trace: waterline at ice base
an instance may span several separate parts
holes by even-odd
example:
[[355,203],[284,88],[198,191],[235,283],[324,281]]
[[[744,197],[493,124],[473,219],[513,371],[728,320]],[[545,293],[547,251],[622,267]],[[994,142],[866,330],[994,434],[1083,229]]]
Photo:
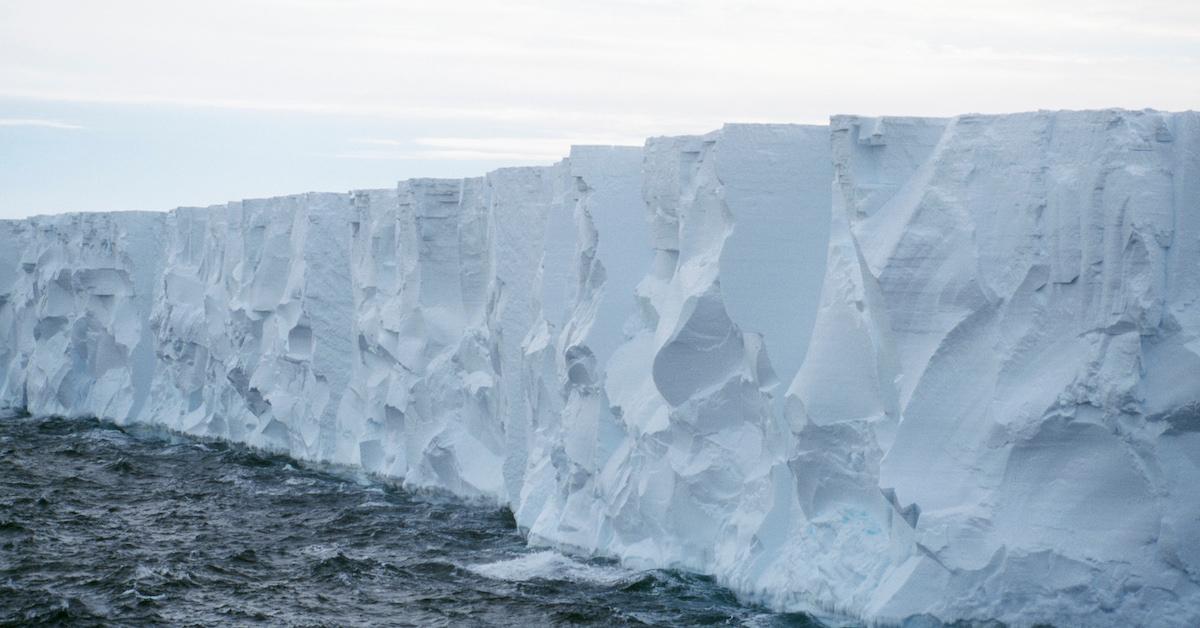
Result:
[[745,598],[778,610],[812,610],[875,622],[993,620],[1014,624],[1195,626],[1200,620],[1200,113],[1106,110],[924,118],[834,116],[828,126],[731,124],[706,135],[651,138],[641,147],[580,146],[554,166],[499,169],[476,178],[408,180],[386,189],[306,194],[163,212],[70,214],[0,222],[0,406],[33,414],[144,423],[340,465],[507,506],[531,543],[579,554],[612,557],[632,568],[675,568],[710,575]]

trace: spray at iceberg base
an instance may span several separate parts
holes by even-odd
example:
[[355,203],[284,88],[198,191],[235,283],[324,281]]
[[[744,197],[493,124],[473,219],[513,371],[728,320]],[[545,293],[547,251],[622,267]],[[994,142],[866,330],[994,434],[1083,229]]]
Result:
[[1196,625],[1200,618],[1200,113],[1097,111],[929,119],[834,117],[830,126],[730,125],[708,135],[650,139],[643,148],[579,147],[553,167],[502,169],[471,180],[406,180],[393,189],[294,196],[167,212],[69,215],[0,222],[0,405],[35,413],[139,421],[338,463],[509,505],[533,542],[618,557],[631,566],[674,567],[712,574],[742,594],[777,608],[833,610],[885,623],[915,617],[1102,625]]

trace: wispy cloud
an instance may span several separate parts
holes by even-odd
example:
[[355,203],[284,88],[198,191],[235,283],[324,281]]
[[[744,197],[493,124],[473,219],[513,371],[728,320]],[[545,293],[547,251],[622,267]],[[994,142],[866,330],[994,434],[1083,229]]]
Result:
[[528,162],[551,162],[563,158],[565,154],[551,156],[542,154],[448,150],[360,150],[334,154],[333,157],[337,159],[379,161],[420,161],[424,160],[469,161]]
[[642,145],[642,139],[629,137],[562,137],[548,138],[526,137],[421,137],[412,139],[364,138],[352,140],[355,144],[363,145],[368,148],[340,153],[335,157],[343,159],[386,160],[409,160],[430,159],[453,160],[483,160],[537,162],[552,162],[567,156],[572,145]]
[[516,152],[529,154],[564,155],[572,145],[599,144],[626,144],[641,145],[643,140],[639,138],[599,137],[553,137],[549,138],[527,137],[423,137],[412,140],[416,144],[436,149],[481,152]]
[[44,128],[66,130],[81,130],[86,128],[80,125],[51,119],[25,118],[0,118],[0,127],[27,127]]
[[[202,109],[220,109],[242,111],[292,113],[463,123],[480,122],[493,124],[554,125],[563,129],[590,128],[635,129],[641,138],[650,133],[685,132],[678,129],[707,130],[723,121],[720,117],[676,115],[667,123],[652,113],[629,111],[600,111],[583,107],[480,105],[475,106],[403,104],[384,102],[353,102],[335,99],[313,100],[269,98],[249,99],[177,96],[127,92],[105,94],[64,89],[19,89],[0,87],[0,100],[105,105],[159,106]],[[4,77],[0,61],[0,79]]]

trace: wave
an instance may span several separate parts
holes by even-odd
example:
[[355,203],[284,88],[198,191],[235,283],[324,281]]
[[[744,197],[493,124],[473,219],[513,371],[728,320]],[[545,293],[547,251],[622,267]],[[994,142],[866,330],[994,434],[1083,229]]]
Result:
[[614,586],[638,577],[642,573],[613,565],[595,565],[582,562],[555,551],[547,550],[503,560],[470,566],[466,568],[473,573],[490,579],[521,582],[535,580],[564,581],[602,586]]

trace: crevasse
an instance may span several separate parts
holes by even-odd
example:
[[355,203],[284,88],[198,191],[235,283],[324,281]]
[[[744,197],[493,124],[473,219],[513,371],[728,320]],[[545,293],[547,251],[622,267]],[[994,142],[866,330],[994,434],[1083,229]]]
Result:
[[404,181],[392,189],[300,195],[157,213],[70,214],[0,222],[0,406],[36,413],[143,422],[345,465],[509,506],[532,542],[618,557],[632,566],[683,568],[714,575],[741,594],[780,609],[828,609],[886,623],[916,617],[1101,625],[1200,624],[1200,181],[1200,114],[1108,110],[921,119],[835,116],[829,126],[730,125],[704,136],[653,138],[642,147],[578,147],[553,166],[502,169],[474,179]]

